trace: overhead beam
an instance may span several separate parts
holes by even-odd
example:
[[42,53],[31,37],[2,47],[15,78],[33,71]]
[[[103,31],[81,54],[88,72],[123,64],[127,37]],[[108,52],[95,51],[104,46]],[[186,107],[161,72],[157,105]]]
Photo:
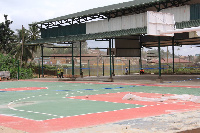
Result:
[[[68,46],[64,46],[66,47],[44,47],[47,48],[71,48],[73,47]],[[78,47],[74,47],[73,48],[77,48]]]
[[109,49],[107,48],[87,48],[90,49]]
[[[61,56],[42,56],[45,57],[52,57],[56,58],[57,57],[57,58],[64,57],[72,57],[72,56],[63,56],[65,55]],[[98,57],[98,55],[96,56],[81,56],[82,57],[82,58],[87,57],[87,58],[90,57]],[[108,56],[106,55],[102,56],[103,57],[109,57],[109,54]],[[73,56],[73,57],[76,57],[74,58],[81,57],[79,56]]]

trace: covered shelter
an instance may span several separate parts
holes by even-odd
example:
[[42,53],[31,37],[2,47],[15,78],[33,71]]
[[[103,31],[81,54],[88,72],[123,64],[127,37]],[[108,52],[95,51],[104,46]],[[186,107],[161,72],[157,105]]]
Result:
[[[73,64],[73,43],[78,41],[80,44],[80,52],[81,50],[81,42],[88,40],[109,41],[109,47],[108,52],[110,59],[110,79],[112,79],[112,64],[111,66],[112,58],[112,53],[116,57],[141,57],[141,47],[158,47],[158,54],[160,51],[160,47],[165,46],[172,46],[174,56],[174,45],[196,45],[200,43],[200,37],[194,32],[180,33],[174,34],[174,37],[164,36],[160,37],[147,35],[147,11],[151,11],[169,13],[174,14],[175,22],[176,29],[180,29],[187,28],[196,27],[200,26],[200,1],[196,0],[132,0],[132,1],[101,7],[95,8],[81,12],[76,13],[58,17],[43,21],[35,23],[41,30],[41,39],[36,40],[31,42],[29,45],[41,45],[42,48],[46,44],[52,43],[65,44],[71,44],[72,48],[72,75],[74,75]],[[159,79],[161,79],[161,64],[160,53],[159,55]],[[111,48],[112,43],[115,38],[115,48],[113,51]],[[80,62],[80,74],[81,72],[81,60]],[[80,57],[81,59],[81,52]],[[174,65],[173,68],[174,71]]]

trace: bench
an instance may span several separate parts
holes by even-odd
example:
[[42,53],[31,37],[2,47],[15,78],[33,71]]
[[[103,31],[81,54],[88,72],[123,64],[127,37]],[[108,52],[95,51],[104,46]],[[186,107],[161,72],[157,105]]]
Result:
[[10,79],[10,72],[8,71],[0,71],[0,78],[3,79],[8,79],[6,80]]

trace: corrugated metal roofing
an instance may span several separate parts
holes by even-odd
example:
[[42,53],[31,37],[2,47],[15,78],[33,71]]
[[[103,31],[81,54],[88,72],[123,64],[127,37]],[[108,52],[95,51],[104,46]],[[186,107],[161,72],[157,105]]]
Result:
[[[98,39],[109,38],[122,36],[133,35],[146,34],[147,32],[147,28],[145,27],[141,28],[138,28],[123,30],[108,32],[99,33],[91,34],[86,34],[70,36],[60,37],[53,38],[39,39],[31,42],[30,45],[35,44],[55,43],[62,42],[71,42],[75,41],[90,40]],[[180,29],[194,27],[200,26],[200,19],[198,20],[193,20],[184,22],[176,23],[177,30],[178,29]]]
[[200,26],[200,19],[196,20],[193,20],[181,22],[177,22],[176,24],[176,28],[179,29],[187,28],[196,27]]
[[116,37],[121,36],[131,35],[142,34],[146,33],[146,27],[142,28],[139,28],[124,30],[108,32],[100,33],[90,34],[86,34],[70,36],[62,37],[50,38],[40,39],[33,41],[32,41],[30,45],[33,44],[40,44],[51,43],[68,42],[78,41],[89,40],[99,39],[108,38]]
[[65,20],[67,19],[80,17],[85,16],[96,14],[109,12],[115,10],[123,9],[124,8],[128,8],[136,6],[148,4],[156,2],[161,2],[166,0],[132,0],[134,1],[125,2],[117,4],[115,4],[107,6],[95,8],[76,13],[63,16],[47,20],[36,23],[37,24],[41,24],[45,23],[58,21],[61,20]]

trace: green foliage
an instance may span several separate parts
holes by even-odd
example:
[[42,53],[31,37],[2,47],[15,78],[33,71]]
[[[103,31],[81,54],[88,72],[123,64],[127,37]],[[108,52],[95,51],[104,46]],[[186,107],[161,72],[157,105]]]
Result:
[[[18,44],[15,50],[11,51],[14,53],[15,53],[15,58],[19,59],[20,57],[21,59],[22,51],[22,42],[24,42],[24,44],[25,44],[31,41],[39,38],[39,29],[35,26],[31,26],[30,25],[29,30],[25,29],[26,28],[20,29],[15,30],[17,31],[18,43]],[[33,59],[33,53],[37,51],[37,46],[33,46],[23,45],[23,56],[22,60],[26,63],[27,63],[28,59]]]
[[35,40],[39,38],[40,38],[40,30],[36,25],[33,25],[29,26],[29,31],[28,29],[29,35],[29,39],[30,41]]
[[44,68],[47,70],[57,70],[57,67],[56,66],[44,65]]
[[[24,29],[26,28],[16,30],[17,32],[17,34],[15,34],[10,28],[11,23],[12,25],[12,21],[8,20],[7,17],[9,15],[4,15],[5,19],[5,22],[0,23],[0,52],[4,54],[11,54],[14,58],[19,59],[21,58],[22,54],[22,42],[26,43],[39,38],[39,34],[40,30],[35,26],[37,25],[33,25],[29,27],[29,30]],[[23,62],[27,63],[28,59],[33,59],[33,52],[36,52],[37,48],[36,46],[30,46],[24,45],[23,48]],[[22,36],[23,34],[23,38]]]
[[[168,58],[173,58],[173,54],[168,50],[168,52],[163,50],[162,48],[160,52],[161,58],[166,58],[167,56],[168,53]],[[151,56],[157,56],[158,58],[158,50],[156,49],[150,49],[152,50],[147,50],[149,51],[142,53],[145,55],[147,55],[147,53],[153,53],[155,54],[150,54]],[[175,58],[179,56],[177,55],[175,55]],[[149,55],[149,54],[148,54],[148,55]]]
[[200,56],[198,56],[195,61],[195,63],[200,64]]
[[2,54],[0,54],[0,71],[10,71],[11,77],[12,78],[16,78],[17,74],[17,67],[18,69],[17,61],[9,55],[6,55],[6,56]]
[[186,68],[182,67],[184,68],[179,68],[175,70],[175,73],[182,74],[186,74],[199,73],[199,70],[196,68],[197,69],[193,68]]
[[[11,56],[10,54],[6,55],[4,55],[0,53],[0,71],[9,71],[11,75],[11,79],[17,78],[18,68],[18,61]],[[24,66],[24,67],[19,69],[19,74],[20,72],[19,78],[21,79],[25,79],[32,78],[33,76],[33,72],[31,67]]]
[[[45,48],[44,46],[43,52],[44,50],[44,55],[46,56],[50,56],[54,54],[70,54],[71,56],[72,52],[72,48]],[[78,56],[80,53],[80,42],[77,42],[73,44],[74,49],[73,53],[74,51],[74,56]],[[81,45],[81,54],[87,54],[88,52],[88,46],[87,42],[82,42]],[[40,57],[41,55],[41,51],[39,48],[36,53],[35,51],[34,57]],[[60,45],[60,47],[65,46],[69,46],[69,47],[72,45],[62,45],[64,44]]]
[[[28,60],[29,59],[33,59],[32,53],[29,46],[25,45],[24,47],[23,45],[23,59],[22,57],[23,60],[22,61],[26,64]],[[13,56],[14,54],[16,59],[20,59],[22,54],[22,44],[18,44],[15,48],[16,49],[12,51],[11,53]]]
[[[87,42],[82,42],[81,45],[81,52],[82,54],[86,54],[87,52],[88,47],[87,49],[88,45]],[[76,42],[75,44],[74,42],[74,47],[76,47],[74,50],[74,55],[80,55],[80,42]],[[71,52],[71,49],[70,50]]]
[[11,30],[9,26],[10,26],[11,23],[12,25],[12,21],[11,21],[7,19],[7,15],[4,15],[5,21],[5,22],[0,23],[0,52],[3,53],[7,54],[15,48],[17,40],[16,42],[16,36],[14,35],[14,31]]
[[27,68],[21,68],[20,71],[20,77],[18,78],[23,79],[29,79],[33,78],[33,69],[29,67],[25,67]]

